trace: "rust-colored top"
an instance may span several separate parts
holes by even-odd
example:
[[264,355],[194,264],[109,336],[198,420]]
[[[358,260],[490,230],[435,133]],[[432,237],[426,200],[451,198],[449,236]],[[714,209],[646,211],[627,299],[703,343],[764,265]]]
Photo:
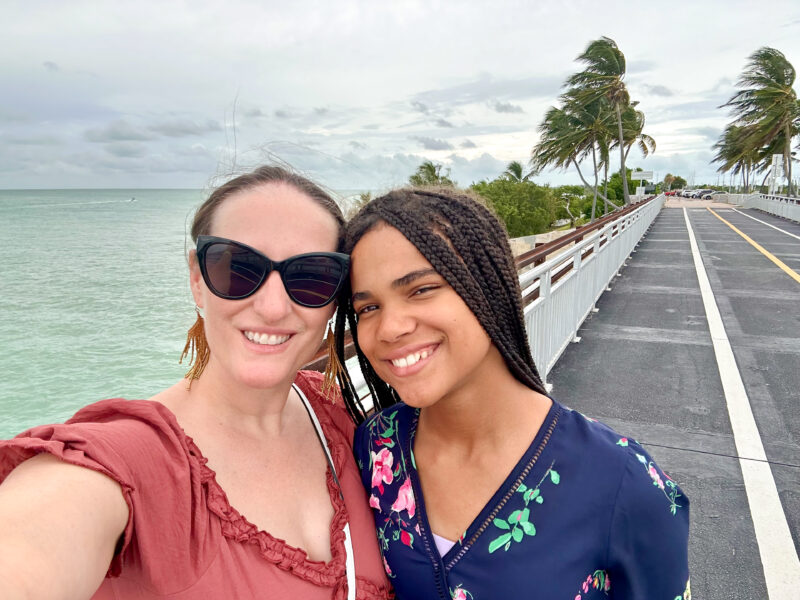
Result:
[[232,507],[201,452],[180,427],[171,411],[155,401],[112,399],[88,405],[64,424],[35,427],[8,441],[0,441],[0,482],[19,462],[45,451],[66,462],[102,472],[120,484],[130,512],[122,542],[94,599],[149,599],[169,596],[173,600],[202,598],[342,600],[347,597],[343,524],[349,520],[355,555],[358,600],[392,598],[378,549],[372,519],[352,453],[353,426],[340,403],[335,406],[320,394],[322,374],[301,371],[295,381],[308,398],[322,425],[344,495],[343,503],[329,469],[326,477],[334,514],[330,529],[332,560],[328,563],[310,560],[304,551],[259,529]]

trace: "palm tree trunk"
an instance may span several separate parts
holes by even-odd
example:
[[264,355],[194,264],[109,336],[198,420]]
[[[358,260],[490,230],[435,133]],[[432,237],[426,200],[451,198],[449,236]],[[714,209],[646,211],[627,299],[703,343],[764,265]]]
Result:
[[[587,182],[582,173],[577,162],[574,157],[570,159],[574,165],[584,186],[588,190],[592,191],[595,189]],[[598,192],[598,196],[607,201],[607,198]]]
[[622,123],[621,108],[619,102],[615,103],[615,108],[617,116],[619,142],[621,165],[621,171],[620,171],[623,187],[624,203],[626,206],[630,204],[630,196],[627,181],[627,174],[625,165],[624,144],[624,137]]
[[607,198],[608,178],[608,160],[604,164],[604,214],[607,214],[609,211],[609,205],[610,203]]
[[595,219],[596,208],[598,192],[598,172],[596,159],[595,147],[593,143],[592,148],[593,167],[594,175],[594,191],[590,223],[594,223]]
[[793,196],[791,160],[791,137],[790,124],[787,123],[785,130],[785,137],[786,139],[784,153],[785,172],[786,172],[788,181],[787,194],[790,198]]

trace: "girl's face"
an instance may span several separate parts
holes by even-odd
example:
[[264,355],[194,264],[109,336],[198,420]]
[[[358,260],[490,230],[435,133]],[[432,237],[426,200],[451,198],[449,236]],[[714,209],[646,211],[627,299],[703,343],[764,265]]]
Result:
[[[195,302],[204,311],[206,335],[211,352],[210,361],[202,377],[217,378],[227,384],[263,389],[292,382],[298,369],[311,359],[321,342],[326,324],[335,309],[333,303],[321,308],[307,308],[294,303],[287,294],[278,272],[272,272],[254,295],[238,300],[223,299],[213,294],[202,279],[194,251],[190,255],[191,286]],[[268,184],[238,192],[225,199],[217,209],[211,223],[210,234],[240,242],[259,250],[275,262],[298,254],[319,251],[331,252],[336,250],[338,230],[334,217],[309,197],[292,186],[285,184]]]
[[396,390],[406,404],[416,407],[427,407],[477,381],[484,375],[481,370],[490,354],[499,354],[477,319],[462,299],[416,248],[397,229],[381,223],[363,236],[355,246],[351,255],[351,278],[354,308],[358,317],[357,333],[360,347],[379,376]]

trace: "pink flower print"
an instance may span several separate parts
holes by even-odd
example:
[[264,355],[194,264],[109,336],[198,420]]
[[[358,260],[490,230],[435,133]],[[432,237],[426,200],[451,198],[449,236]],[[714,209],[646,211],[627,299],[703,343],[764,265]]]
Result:
[[574,599],[575,600],[581,600],[581,594],[577,594]]
[[[415,501],[411,481],[407,477],[399,489],[397,498],[391,508],[392,511],[399,512],[406,509],[410,518],[413,518],[415,513]],[[374,474],[373,476],[373,483],[374,481]]]
[[418,522],[415,526],[415,531],[416,531],[418,535],[422,535],[421,534],[419,523]]
[[393,574],[384,556],[383,558],[383,562],[385,570],[388,576],[392,578]]
[[393,460],[393,456],[389,449],[383,448],[377,453],[371,452],[373,465],[372,478],[372,487],[377,487],[382,496],[384,490],[383,483],[391,484],[393,480],[393,474],[392,470]]
[[604,585],[604,591],[607,592],[609,591],[610,587],[610,578],[608,574],[609,573],[606,573]]
[[655,485],[657,485],[662,491],[664,488],[664,484],[655,467],[651,465],[648,470],[649,474]]
[[464,590],[460,588],[457,588],[452,596],[452,600],[467,600],[467,598],[466,594]]
[[370,496],[369,501],[369,506],[375,509],[380,510],[380,505],[379,500],[374,494]]

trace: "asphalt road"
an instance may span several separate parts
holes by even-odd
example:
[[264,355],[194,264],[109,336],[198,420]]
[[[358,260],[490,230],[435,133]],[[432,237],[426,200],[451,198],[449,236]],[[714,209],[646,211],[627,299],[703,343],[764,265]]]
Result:
[[[599,311],[586,320],[579,333],[582,342],[570,345],[547,378],[558,401],[598,419],[643,443],[663,469],[683,487],[691,502],[690,560],[693,597],[705,600],[764,600],[775,580],[765,569],[748,498],[755,491],[746,489],[731,420],[690,245],[688,216],[769,464],[757,463],[773,478],[783,515],[771,514],[770,519],[785,519],[791,534],[781,551],[787,556],[800,551],[800,284],[703,205],[665,209],[597,305]],[[715,206],[714,211],[793,271],[800,274],[800,225],[756,211]],[[770,600],[800,600],[800,580],[791,595],[777,598],[774,590]],[[754,220],[747,215],[791,233],[795,238]]]

